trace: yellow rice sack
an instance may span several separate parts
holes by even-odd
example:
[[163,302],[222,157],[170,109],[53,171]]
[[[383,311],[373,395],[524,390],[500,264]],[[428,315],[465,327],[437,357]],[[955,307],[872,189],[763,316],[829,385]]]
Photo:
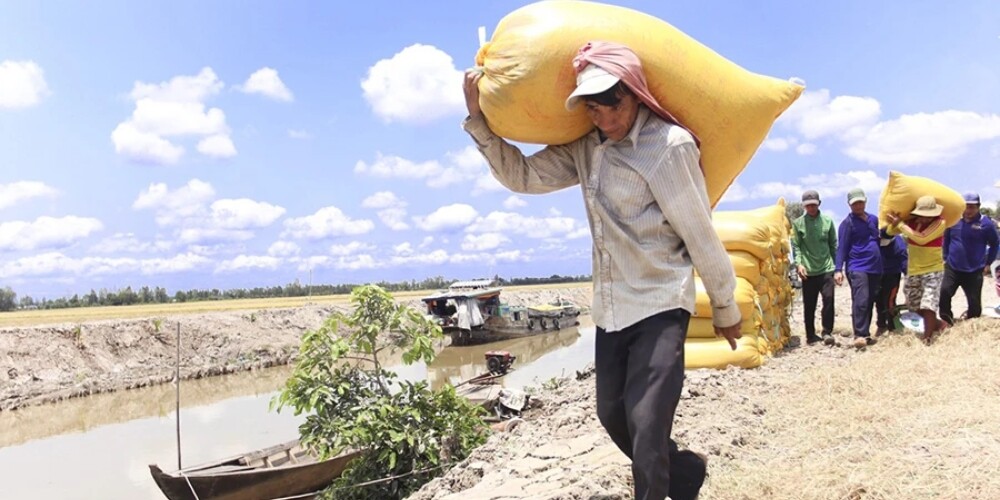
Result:
[[[747,280],[740,278],[736,278],[737,285],[735,293],[735,299],[740,311],[741,315],[744,320],[753,317],[754,312],[758,310],[757,298],[757,294],[753,286]],[[712,307],[708,295],[700,278],[695,277],[696,293],[696,300],[695,311],[691,318],[712,318]]]
[[758,367],[765,361],[767,354],[767,349],[757,337],[745,336],[736,341],[738,350],[732,351],[726,339],[689,339],[685,341],[685,369],[711,368],[723,369],[729,366],[734,366],[744,368],[753,368]]
[[880,196],[879,211],[880,225],[884,226],[888,224],[886,217],[889,211],[894,211],[906,218],[915,207],[916,200],[922,196],[930,195],[935,197],[938,204],[944,206],[943,214],[948,226],[952,226],[960,219],[965,208],[964,198],[956,191],[938,182],[928,178],[905,175],[895,171],[891,171],[887,183]]
[[[711,318],[692,317],[689,322],[687,333],[687,338],[716,338],[713,324]],[[761,330],[762,326],[762,318],[760,314],[753,314],[749,317],[744,317],[740,329],[741,334],[745,335],[760,336],[763,334]]]
[[511,12],[499,22],[490,41],[482,46],[476,56],[476,65],[484,67],[484,76],[480,81],[480,103],[492,130],[499,135],[514,141],[555,145],[568,143],[586,134],[593,126],[583,109],[567,112],[563,103],[575,87],[575,75],[571,63],[579,48],[589,41],[608,41],[624,44],[636,52],[643,64],[650,90],[660,104],[700,138],[702,158],[710,201],[713,207],[746,165],[767,134],[774,121],[804,91],[801,85],[752,73],[731,62],[662,20],[627,8],[583,1],[552,0],[531,4]]

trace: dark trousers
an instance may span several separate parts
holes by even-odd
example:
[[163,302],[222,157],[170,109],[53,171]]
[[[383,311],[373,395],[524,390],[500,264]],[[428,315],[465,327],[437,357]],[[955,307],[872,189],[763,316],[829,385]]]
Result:
[[894,327],[894,318],[897,313],[897,296],[901,280],[901,276],[899,272],[883,274],[876,302],[877,320],[877,327],[892,330]]
[[852,323],[855,337],[869,337],[874,304],[878,294],[881,282],[882,274],[848,271],[847,276],[851,288],[852,298]]
[[819,296],[822,295],[822,333],[826,335],[832,332],[834,323],[834,292],[835,288],[834,273],[831,272],[813,276],[809,276],[803,281],[802,292],[804,311],[804,319],[807,338],[816,336],[815,323],[815,312]]
[[939,308],[939,314],[941,318],[951,324],[955,323],[952,311],[951,302],[958,288],[961,287],[967,299],[967,318],[973,318],[980,317],[982,312],[982,296],[983,277],[982,270],[971,272],[959,272],[945,265],[945,269],[942,284]]
[[616,332],[609,332],[597,327],[595,356],[597,411],[599,419],[614,443],[631,459],[636,500],[663,500],[669,496],[673,500],[695,499],[705,476],[705,462],[690,452],[680,452],[670,437],[675,413],[680,397],[684,379],[684,345],[690,314],[680,308],[657,314]]

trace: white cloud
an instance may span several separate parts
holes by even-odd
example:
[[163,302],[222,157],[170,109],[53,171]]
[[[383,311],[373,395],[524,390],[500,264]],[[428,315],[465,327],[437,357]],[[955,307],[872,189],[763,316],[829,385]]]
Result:
[[799,178],[796,183],[774,182],[768,182],[758,183],[748,190],[750,199],[763,199],[774,200],[781,196],[790,201],[798,201],[805,190],[813,189],[819,192],[824,203],[824,210],[830,204],[830,200],[839,199],[850,190],[856,188],[861,188],[868,194],[870,198],[879,196],[887,181],[872,170],[864,171],[851,171],[844,173],[821,174],[809,175]]
[[405,48],[391,58],[380,60],[370,68],[361,85],[365,99],[372,107],[375,114],[387,122],[399,121],[403,122],[426,123],[442,117],[463,112],[464,108],[464,97],[461,90],[463,72],[455,68],[452,57],[434,46],[415,44]]
[[403,243],[393,246],[393,252],[398,255],[409,255],[413,253],[412,245],[408,242],[403,242]]
[[157,223],[162,226],[177,224],[183,219],[194,215],[204,210],[205,204],[216,196],[215,190],[209,183],[196,179],[192,179],[184,186],[171,192],[165,183],[153,183],[137,197],[132,206],[136,210],[150,209],[156,213]]
[[503,207],[509,210],[520,208],[527,206],[528,204],[525,200],[516,195],[510,195],[503,203]]
[[213,202],[210,206],[212,227],[228,229],[240,229],[268,227],[287,211],[282,207],[263,202],[259,202],[244,198],[239,199],[223,199]]
[[735,181],[727,190],[722,198],[721,197],[720,203],[739,202],[749,198],[750,193],[742,185]]
[[31,181],[20,181],[7,184],[0,184],[0,209],[8,207],[29,199],[41,197],[54,197],[59,193],[55,189],[41,182]]
[[[434,237],[432,236],[425,236],[419,246],[417,247],[422,249],[425,248],[430,245],[434,242]],[[998,181],[998,187],[1000,187],[1000,181]]]
[[471,233],[490,233],[519,234],[538,239],[568,234],[582,227],[575,220],[569,217],[556,216],[550,217],[541,217],[526,216],[511,212],[492,212],[485,217],[480,217],[465,230]]
[[796,146],[796,153],[801,155],[806,156],[814,154],[817,150],[817,146],[812,143],[804,143]]
[[509,238],[499,233],[484,233],[482,234],[467,234],[461,244],[461,248],[466,251],[482,251],[495,249],[502,245],[510,242]]
[[383,267],[375,258],[367,254],[358,254],[360,255],[344,256],[330,262],[331,266],[337,269],[353,271]]
[[369,196],[362,201],[362,207],[367,208],[379,209],[386,208],[400,208],[404,207],[408,204],[399,198],[391,191],[380,191]]
[[184,186],[172,191],[163,183],[152,184],[138,196],[132,207],[137,210],[153,210],[158,226],[175,227],[178,242],[184,244],[211,242],[244,241],[253,238],[254,234],[251,230],[270,226],[286,212],[283,207],[244,198],[238,199],[218,199],[208,204],[216,195],[214,188],[209,183],[193,178]]
[[368,233],[374,229],[374,223],[366,219],[352,219],[335,206],[329,206],[318,210],[315,214],[299,218],[289,218],[284,223],[286,229],[283,235],[296,239],[320,239],[341,236],[348,236]]
[[897,119],[879,123],[870,129],[866,135],[848,145],[845,149],[846,154],[853,158],[873,164],[900,166],[911,166],[931,164],[945,164],[966,153],[971,145],[977,142],[1000,138],[1000,115],[985,115],[972,112],[949,110],[935,113],[921,113],[904,115]]
[[420,265],[426,266],[441,265],[449,262],[450,258],[448,252],[439,249],[423,254],[397,255],[391,257],[386,265],[389,267],[394,267]]
[[566,234],[564,238],[568,240],[583,238],[591,238],[590,227],[587,225],[581,225],[578,228]]
[[280,78],[276,70],[269,67],[263,67],[252,74],[243,85],[237,87],[240,91],[250,94],[259,94],[274,100],[286,102],[290,102],[294,100],[293,94],[286,86]]
[[237,152],[231,138],[226,134],[216,134],[202,139],[197,145],[197,150],[204,155],[215,158],[229,158],[235,156]]
[[777,137],[773,138],[769,138],[764,141],[761,147],[763,149],[771,151],[780,152],[788,150],[793,145],[797,142],[797,139],[793,137]]
[[432,213],[426,216],[417,216],[413,218],[417,226],[421,229],[431,232],[443,231],[463,227],[474,221],[479,214],[472,206],[465,204],[454,204],[441,207]]
[[28,251],[45,248],[55,248],[66,247],[104,228],[102,224],[98,219],[73,216],[68,216],[57,218],[44,216],[37,218],[34,222],[16,221],[0,223],[0,251],[15,250],[24,250]]
[[474,182],[473,194],[486,191],[496,191],[504,188],[490,174],[486,163],[479,151],[474,146],[468,146],[460,150],[446,153],[444,163],[436,160],[418,162],[397,156],[387,156],[377,152],[375,162],[369,164],[358,160],[353,171],[358,174],[390,179],[424,180],[427,186],[434,188],[443,188],[459,183]]
[[288,129],[288,136],[293,139],[298,139],[303,140],[312,139],[313,135],[306,130],[296,129]]
[[264,270],[276,270],[282,263],[282,259],[272,256],[256,256],[240,255],[232,259],[223,261],[216,266],[215,272],[219,273],[234,272],[257,269]]
[[329,249],[329,254],[333,256],[348,256],[364,252],[376,250],[375,249],[374,245],[368,244],[357,241],[353,241],[342,245],[338,244],[332,245]]
[[32,61],[20,61],[4,60],[0,65],[0,108],[23,108],[36,105],[45,97],[50,94],[47,84],[44,78],[44,71],[38,64]]
[[880,105],[876,99],[868,97],[841,96],[831,99],[829,89],[823,89],[816,91],[807,91],[779,118],[779,122],[792,125],[806,138],[811,140],[832,135],[845,138],[858,136],[877,122],[881,112]]
[[0,263],[0,278],[6,279],[15,278],[69,275],[77,276],[122,275],[138,272],[144,275],[155,275],[190,271],[207,266],[211,263],[210,259],[191,253],[182,254],[169,258],[158,258],[146,259],[91,257],[77,258],[69,257],[59,252],[49,252]]
[[196,149],[204,155],[216,158],[226,158],[236,155],[236,150],[230,138],[224,112],[218,108],[207,108],[204,101],[220,92],[224,85],[211,68],[205,67],[195,76],[177,76],[166,82],[155,84],[136,82],[129,96],[135,103],[135,109],[128,119],[118,124],[111,135],[116,151],[134,161],[163,164],[177,163],[185,151],[183,146],[171,142],[170,138],[191,136],[200,137]]
[[208,258],[192,253],[185,253],[170,258],[158,259],[146,259],[139,261],[140,273],[147,275],[154,275],[176,273],[189,271],[209,265],[211,262]]
[[163,252],[171,250],[174,245],[168,241],[158,240],[151,242],[142,241],[133,233],[118,233],[106,238],[91,247],[91,252],[98,253],[112,254],[119,253],[152,253]]
[[400,208],[387,208],[377,212],[379,219],[388,227],[394,231],[400,231],[409,229],[409,224],[405,222],[407,215],[407,210]]
[[299,254],[301,249],[295,242],[277,241],[268,248],[268,255],[276,257],[291,257]]

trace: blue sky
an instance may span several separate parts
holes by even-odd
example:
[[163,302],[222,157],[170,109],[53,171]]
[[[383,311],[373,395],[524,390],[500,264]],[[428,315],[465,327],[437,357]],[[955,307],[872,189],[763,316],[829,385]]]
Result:
[[[295,280],[331,283],[416,279],[439,275],[456,278],[590,273],[590,237],[578,188],[540,196],[512,195],[496,183],[459,125],[465,114],[460,85],[461,72],[473,63],[480,25],[490,33],[503,16],[528,2],[194,2],[41,2],[13,0],[0,5],[0,283],[23,295],[57,297],[104,287],[231,288],[282,284]],[[814,187],[825,197],[824,209],[839,219],[847,212],[842,196],[854,186],[868,191],[872,209],[890,170],[939,179],[960,191],[978,190],[989,203],[1000,198],[1000,8],[991,0],[942,3],[926,1],[762,2],[678,1],[613,2],[658,16],[747,69],[780,78],[802,78],[808,91],[776,124],[766,142],[717,209],[754,209]]]

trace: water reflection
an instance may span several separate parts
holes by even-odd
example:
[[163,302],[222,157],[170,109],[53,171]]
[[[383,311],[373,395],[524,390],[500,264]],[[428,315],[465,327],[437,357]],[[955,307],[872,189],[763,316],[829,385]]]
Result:
[[[0,413],[0,466],[5,480],[0,498],[120,499],[163,498],[148,472],[147,464],[156,463],[171,471],[177,466],[173,385],[165,385],[75,399],[60,403]],[[188,466],[294,439],[303,417],[295,417],[287,410],[279,414],[269,411],[269,401],[290,374],[291,366],[182,382],[182,408],[181,413],[184,466]],[[429,367],[421,364],[389,367],[406,380],[428,379],[433,388],[467,379],[486,371],[483,353],[489,350],[507,350],[518,357],[514,370],[501,381],[509,387],[522,387],[579,370],[593,359],[594,328],[587,323],[582,327],[541,334],[537,336],[478,346],[445,348]]]

